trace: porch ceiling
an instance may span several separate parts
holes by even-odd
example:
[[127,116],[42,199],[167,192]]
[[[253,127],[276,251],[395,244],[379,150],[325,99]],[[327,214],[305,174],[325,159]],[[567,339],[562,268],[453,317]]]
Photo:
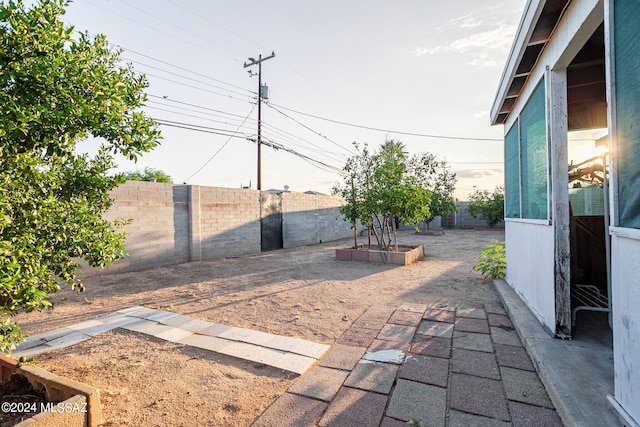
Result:
[[[513,46],[510,58],[517,54],[517,61],[508,63],[502,81],[507,84],[508,89],[497,95],[491,119],[493,125],[504,124],[510,112],[545,46],[549,40],[557,24],[560,20],[567,6],[571,0],[541,0],[537,2],[542,11],[529,23],[525,22],[526,12],[519,29],[516,43],[522,32],[529,33],[528,37],[524,38],[521,44]],[[529,1],[528,8],[532,5],[536,1]],[[495,107],[499,107],[496,112]]]

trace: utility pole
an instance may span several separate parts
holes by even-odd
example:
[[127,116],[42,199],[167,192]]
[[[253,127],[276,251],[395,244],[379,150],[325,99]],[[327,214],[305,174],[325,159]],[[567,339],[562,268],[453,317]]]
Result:
[[[250,62],[248,63],[244,62],[244,68],[246,68],[258,64],[258,117],[257,140],[257,190],[261,191],[261,111],[262,89],[262,80],[261,76],[262,62],[275,57],[274,50],[271,55],[264,58],[260,54],[258,60],[250,57],[248,58]],[[250,70],[248,74],[253,75]]]

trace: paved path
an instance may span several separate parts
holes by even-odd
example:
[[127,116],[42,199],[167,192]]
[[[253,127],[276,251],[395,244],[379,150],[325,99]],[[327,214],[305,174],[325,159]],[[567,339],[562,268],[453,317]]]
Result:
[[414,304],[406,304],[400,307],[374,306],[358,318],[316,365],[303,375],[254,422],[253,427],[320,426],[361,426],[402,427],[413,419],[415,425],[434,427],[484,426],[490,427],[523,426],[563,426],[561,421],[538,376],[533,365],[504,309],[500,305],[455,310]]
[[174,313],[137,306],[133,306],[102,317],[28,337],[14,352],[14,356],[31,358],[37,355],[73,345],[91,338],[97,334],[117,328],[121,328],[151,335],[157,338],[205,349],[222,354],[268,365],[301,375],[308,369],[328,350],[329,346],[291,337],[280,336],[247,329],[211,323]]

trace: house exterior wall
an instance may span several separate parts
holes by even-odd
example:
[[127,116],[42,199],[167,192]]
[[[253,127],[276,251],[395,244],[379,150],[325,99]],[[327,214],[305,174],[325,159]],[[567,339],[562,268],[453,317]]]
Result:
[[608,119],[611,143],[612,187],[610,198],[612,208],[611,221],[614,226],[610,228],[612,252],[611,261],[612,320],[614,364],[614,396],[609,399],[629,426],[640,426],[640,226],[640,213],[637,184],[640,173],[640,133],[637,124],[640,120],[638,101],[640,94],[640,35],[637,30],[640,20],[640,13],[637,0],[607,0],[605,4],[605,36],[606,44]]
[[555,292],[553,284],[554,264],[554,231],[552,226],[534,223],[513,221],[505,221],[505,229],[507,268],[505,281],[516,291],[538,319],[550,331],[555,331]]
[[612,231],[612,304],[613,314],[612,318],[614,361],[614,406],[618,406],[620,412],[625,413],[635,421],[637,425],[640,421],[640,290],[639,282],[640,274],[640,230],[627,230],[622,229]]

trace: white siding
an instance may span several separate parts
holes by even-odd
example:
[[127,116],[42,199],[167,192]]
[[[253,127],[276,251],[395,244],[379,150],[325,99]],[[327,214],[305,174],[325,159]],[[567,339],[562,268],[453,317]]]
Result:
[[612,235],[612,282],[613,336],[615,379],[615,399],[624,409],[628,414],[636,420],[640,420],[640,230],[630,230],[618,229]]
[[514,221],[507,220],[505,224],[507,263],[507,272],[506,281],[516,291],[531,310],[545,326],[549,331],[555,331],[555,291],[554,268],[554,230],[552,226],[528,222]]

